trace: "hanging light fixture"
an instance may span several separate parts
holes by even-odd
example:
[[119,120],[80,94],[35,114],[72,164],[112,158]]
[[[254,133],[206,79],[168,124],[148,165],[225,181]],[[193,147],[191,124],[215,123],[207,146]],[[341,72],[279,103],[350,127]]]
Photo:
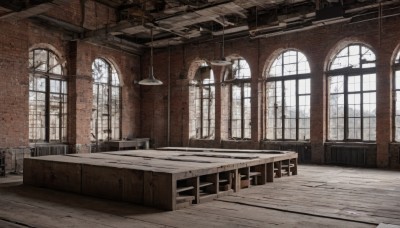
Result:
[[222,39],[222,43],[221,58],[217,60],[213,60],[209,63],[211,63],[211,65],[218,66],[227,66],[232,64],[231,62],[226,60],[224,54],[224,33],[225,23],[225,19],[226,18],[222,17],[223,23],[223,30]]
[[153,64],[153,28],[150,29],[151,35],[151,51],[150,62],[149,77],[140,81],[139,82],[140,85],[162,85],[163,83],[163,82],[159,80],[154,77]]

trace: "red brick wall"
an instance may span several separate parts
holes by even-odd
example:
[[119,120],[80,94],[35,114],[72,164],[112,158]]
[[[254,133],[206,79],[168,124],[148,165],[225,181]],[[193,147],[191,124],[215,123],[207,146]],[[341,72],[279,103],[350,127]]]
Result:
[[[259,140],[263,138],[263,112],[264,106],[262,100],[263,93],[262,84],[258,80],[264,77],[264,73],[267,63],[278,49],[293,48],[303,52],[309,60],[312,74],[311,123],[311,142],[313,162],[320,163],[324,162],[324,146],[327,130],[326,109],[327,99],[325,70],[330,58],[349,41],[354,42],[362,42],[371,47],[377,56],[377,154],[377,165],[381,167],[387,166],[389,157],[389,144],[392,138],[391,123],[391,101],[392,78],[391,61],[393,53],[400,40],[400,32],[397,28],[399,16],[382,20],[383,28],[380,34],[378,28],[378,21],[373,21],[350,24],[339,24],[333,25],[257,40],[243,38],[225,42],[225,55],[238,54],[244,57],[248,61],[253,75],[252,80],[252,127],[252,142],[229,142],[226,138],[224,118],[221,113],[221,108],[216,108],[216,121],[220,120],[221,131],[215,140],[189,140],[188,93],[187,87],[189,82],[186,78],[182,79],[181,72],[185,65],[186,73],[193,59],[206,59],[210,60],[219,56],[219,46],[213,43],[197,44],[189,44],[182,47],[170,47],[170,58],[167,48],[155,52],[154,60],[156,77],[163,81],[164,85],[156,87],[142,87],[142,131],[145,136],[151,137],[157,146],[166,146],[167,130],[167,110],[165,97],[168,93],[168,65],[170,66],[171,88],[171,128],[170,132],[171,146],[184,146],[189,144],[193,146],[250,148],[260,148]],[[217,91],[217,103],[223,108],[227,101],[223,93]],[[149,115],[155,111],[160,115]],[[144,69],[144,76],[148,71]]]
[[0,108],[0,147],[7,147],[28,146],[28,89],[29,85],[28,70],[28,38],[24,32],[29,28],[26,22],[20,22],[11,24],[6,22],[0,22]]
[[12,148],[29,146],[28,129],[28,96],[29,86],[28,63],[28,53],[31,48],[49,48],[59,55],[62,60],[66,60],[65,68],[69,83],[68,124],[68,140],[73,152],[89,152],[90,138],[90,125],[92,102],[92,89],[91,66],[95,58],[101,57],[113,64],[119,73],[122,85],[122,138],[140,137],[140,87],[134,83],[140,79],[140,56],[128,54],[121,51],[102,47],[83,42],[74,42],[64,41],[62,33],[26,21],[24,22],[0,22],[0,112],[0,148]]

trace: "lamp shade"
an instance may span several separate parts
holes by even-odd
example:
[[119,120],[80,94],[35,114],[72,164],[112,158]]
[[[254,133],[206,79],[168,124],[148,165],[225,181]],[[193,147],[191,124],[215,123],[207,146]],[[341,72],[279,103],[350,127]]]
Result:
[[162,85],[163,83],[163,82],[155,78],[153,72],[153,67],[151,66],[150,68],[149,77],[144,79],[140,81],[139,82],[140,85]]
[[151,48],[150,52],[151,56],[150,57],[150,62],[149,77],[144,79],[140,81],[139,82],[140,85],[162,85],[163,83],[162,81],[158,80],[154,77],[153,68],[153,29],[152,27],[150,31],[151,35]]

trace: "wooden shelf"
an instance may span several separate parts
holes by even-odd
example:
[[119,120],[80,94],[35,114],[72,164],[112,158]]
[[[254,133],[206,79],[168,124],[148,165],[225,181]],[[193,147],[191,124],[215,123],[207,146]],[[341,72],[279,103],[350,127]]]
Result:
[[250,172],[249,174],[250,178],[252,176],[261,176],[261,172]]
[[200,188],[213,185],[213,183],[211,182],[201,182],[199,185]]
[[188,186],[186,187],[180,187],[176,189],[177,194],[178,193],[190,190],[193,190],[195,188],[192,186]]

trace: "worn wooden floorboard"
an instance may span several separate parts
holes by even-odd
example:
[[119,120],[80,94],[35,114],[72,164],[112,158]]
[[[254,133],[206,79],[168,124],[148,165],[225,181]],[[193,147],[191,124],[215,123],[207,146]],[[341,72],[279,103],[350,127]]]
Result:
[[304,166],[299,166],[299,175],[288,177],[278,178],[273,182],[243,190],[230,196],[223,197],[211,202],[201,204],[175,211],[163,211],[126,203],[105,200],[57,191],[26,186],[12,186],[4,185],[0,186],[0,227],[10,228],[31,227],[94,227],[98,228],[115,227],[188,227],[192,228],[203,227],[359,227],[375,227],[381,223],[400,225],[400,173],[396,171],[387,171],[336,167]]

